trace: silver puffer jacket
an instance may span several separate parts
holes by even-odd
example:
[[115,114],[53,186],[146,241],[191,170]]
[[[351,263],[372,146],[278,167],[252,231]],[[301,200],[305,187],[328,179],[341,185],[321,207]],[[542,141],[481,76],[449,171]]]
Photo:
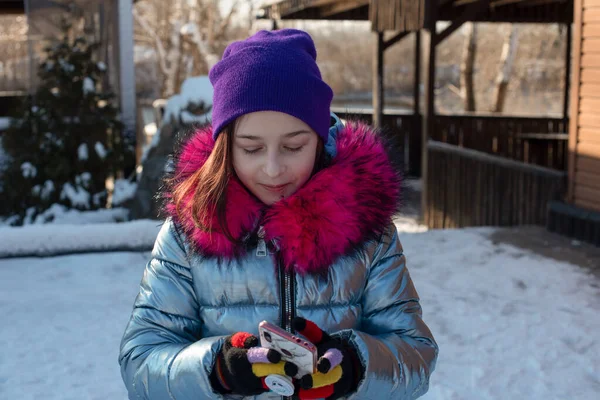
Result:
[[[215,358],[225,336],[240,331],[257,334],[259,321],[268,320],[288,329],[291,319],[297,315],[313,321],[325,330],[354,344],[366,372],[351,399],[414,399],[426,393],[438,356],[438,346],[423,320],[419,297],[411,280],[397,232],[391,221],[399,200],[399,179],[386,153],[384,141],[364,124],[349,124],[336,133],[336,156],[300,190],[270,207],[266,207],[244,189],[235,178],[231,179],[227,192],[227,224],[238,243],[234,244],[217,231],[209,234],[193,226],[189,204],[178,210],[167,201],[166,210],[171,216],[163,225],[144,273],[131,317],[122,340],[119,359],[123,379],[131,399],[168,400],[237,399],[241,396],[221,396],[212,389],[209,379]],[[210,128],[195,133],[184,143],[176,161],[174,187],[204,163],[214,143]],[[276,394],[267,393],[250,399],[280,399]]]

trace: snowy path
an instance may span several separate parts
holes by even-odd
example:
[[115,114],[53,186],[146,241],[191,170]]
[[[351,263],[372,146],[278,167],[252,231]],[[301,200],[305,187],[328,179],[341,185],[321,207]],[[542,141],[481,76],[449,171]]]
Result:
[[[433,231],[401,234],[411,274],[422,300],[424,317],[442,349],[426,400],[446,400],[461,399],[592,400],[600,398],[600,291],[598,281],[585,271],[577,267],[536,256],[510,246],[494,245],[487,239],[490,230]],[[119,342],[129,316],[148,253],[112,253],[62,256],[50,258],[16,258],[0,260],[0,314],[2,321],[0,336],[0,399],[61,399],[127,399],[117,363]]]

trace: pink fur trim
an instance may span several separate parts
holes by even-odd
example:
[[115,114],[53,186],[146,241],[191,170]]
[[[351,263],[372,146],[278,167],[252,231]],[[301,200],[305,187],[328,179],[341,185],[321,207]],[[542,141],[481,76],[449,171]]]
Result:
[[[383,231],[398,207],[400,186],[399,177],[389,160],[382,141],[367,125],[356,123],[347,126],[337,134],[337,155],[330,166],[316,174],[307,184],[291,196],[266,209],[263,223],[266,233],[266,239],[278,241],[285,265],[299,273],[311,273],[325,270],[339,257],[350,253],[367,239],[375,236]],[[233,235],[240,239],[254,228],[264,205],[247,191],[237,179],[233,178],[230,182],[228,190],[227,223]],[[230,258],[241,252],[224,235],[217,232],[210,234],[195,227],[191,218],[191,207],[188,203],[181,215],[177,215],[172,204],[167,205],[167,212],[182,225],[187,235],[205,255]],[[208,157],[213,145],[212,130],[208,128],[197,132],[185,145],[177,164],[176,173],[182,177],[188,176],[202,166]],[[217,226],[215,216],[211,224]]]

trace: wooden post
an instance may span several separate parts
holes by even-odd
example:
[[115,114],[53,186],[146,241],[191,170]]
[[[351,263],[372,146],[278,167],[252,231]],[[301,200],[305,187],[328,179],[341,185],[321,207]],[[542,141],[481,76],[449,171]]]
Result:
[[572,85],[570,85],[570,111],[568,153],[568,186],[567,201],[571,203],[575,202],[575,177],[576,171],[575,164],[577,160],[577,145],[579,133],[578,121],[579,113],[580,80],[581,64],[581,52],[583,24],[583,5],[582,0],[574,0],[573,46],[572,51]]
[[383,36],[383,32],[375,32],[375,42],[373,54],[373,72],[372,70],[373,78],[372,98],[373,110],[373,126],[379,129],[382,125],[383,117],[384,95],[383,75],[384,71],[384,53],[383,49],[384,45]]
[[429,226],[431,222],[428,207],[428,169],[428,141],[433,130],[435,114],[435,94],[434,90],[435,84],[436,52],[436,25],[438,8],[437,7],[437,0],[430,0],[430,17],[427,22],[426,27],[422,34],[422,40],[424,47],[423,56],[427,63],[425,70],[426,72],[424,81],[425,87],[425,104],[423,116],[422,141],[422,161],[421,174],[423,183],[422,198],[422,208],[424,223]]
[[565,66],[565,89],[564,94],[563,113],[563,117],[566,123],[569,117],[569,100],[571,67],[571,63],[572,37],[572,28],[570,23],[566,23],[566,43]]
[[409,142],[409,160],[410,166],[409,171],[417,177],[421,177],[422,129],[422,125],[420,105],[420,87],[421,79],[420,75],[421,69],[421,31],[419,30],[415,32],[414,75],[413,98],[413,122],[411,136]]

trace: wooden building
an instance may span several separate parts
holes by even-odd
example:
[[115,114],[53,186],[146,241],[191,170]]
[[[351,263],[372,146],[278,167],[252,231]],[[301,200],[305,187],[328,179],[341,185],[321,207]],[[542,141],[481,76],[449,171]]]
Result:
[[550,230],[568,235],[600,245],[600,76],[600,0],[574,0],[573,42],[571,100],[569,135],[568,192],[564,202],[555,202],[550,205],[550,214],[548,225]]
[[[591,99],[569,105],[571,75],[572,25],[575,11],[581,23],[596,17],[600,21],[600,10],[585,14],[581,20],[581,7],[600,4],[600,0],[282,0],[264,8],[264,18],[271,18],[277,28],[277,21],[288,19],[319,20],[369,20],[376,39],[373,54],[373,115],[363,118],[377,126],[384,124],[396,130],[409,144],[409,174],[423,177],[422,211],[425,223],[431,228],[441,228],[486,225],[504,226],[530,224],[544,225],[558,220],[548,210],[550,204],[563,207],[568,183],[594,180],[589,170],[598,170],[598,162],[569,153],[569,124],[581,124],[581,118],[569,118],[581,109],[596,107]],[[492,114],[442,115],[436,111],[434,86],[436,66],[436,49],[466,22],[489,22],[562,24],[566,29],[566,36],[564,109],[562,117],[522,117]],[[412,113],[399,113],[392,115],[384,113],[383,80],[384,52],[397,42],[406,38],[415,38],[415,71],[423,71],[423,82],[416,73],[414,79],[414,109]],[[584,85],[577,84],[579,75],[576,67],[574,85],[592,97],[600,91],[600,81],[593,71],[584,71]],[[585,187],[571,184],[568,199],[583,199],[589,207],[599,186]],[[585,52],[596,43],[588,41],[575,48],[575,63],[581,57],[583,63],[600,63],[600,51],[596,57]],[[582,29],[593,35],[600,31],[600,22],[597,31],[592,25]],[[572,167],[579,163],[567,180],[568,166]],[[589,139],[589,128],[578,134]],[[448,22],[440,32],[437,23],[441,21]],[[574,171],[584,172],[576,182]],[[392,32],[393,36],[384,38],[384,34]],[[421,102],[420,85],[424,88]],[[600,47],[600,35],[596,44]]]

